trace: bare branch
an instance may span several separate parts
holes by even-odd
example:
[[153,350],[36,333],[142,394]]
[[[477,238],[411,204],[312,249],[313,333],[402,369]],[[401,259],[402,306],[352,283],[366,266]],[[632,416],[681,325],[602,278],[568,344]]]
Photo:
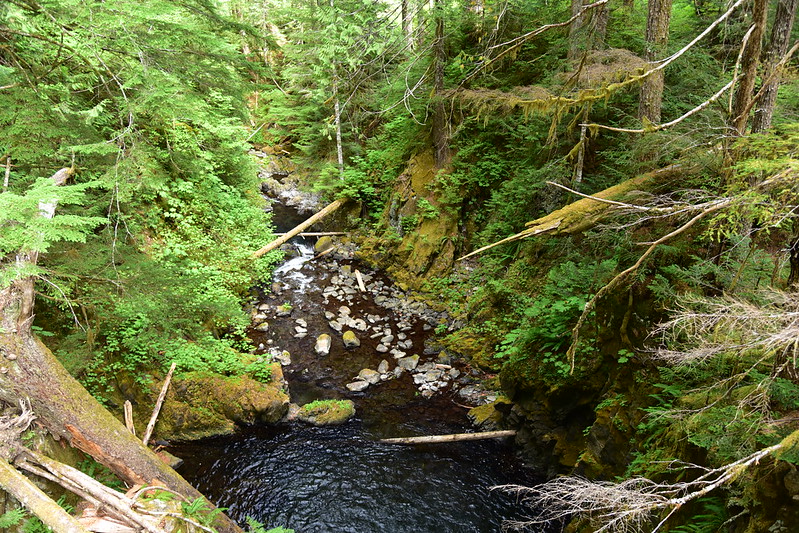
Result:
[[[799,434],[797,430],[777,444],[760,450],[738,460],[714,469],[705,469],[705,473],[690,481],[681,481],[670,483],[657,483],[645,478],[635,478],[616,483],[588,480],[577,476],[557,478],[535,487],[525,487],[513,485],[494,487],[516,495],[532,505],[538,514],[528,521],[511,525],[517,530],[533,525],[546,524],[576,517],[587,519],[594,524],[596,532],[622,532],[647,530],[656,533],[674,513],[685,504],[732,482],[750,467],[771,454],[778,458],[782,453],[795,447]],[[661,512],[667,512],[653,529],[646,528]]]

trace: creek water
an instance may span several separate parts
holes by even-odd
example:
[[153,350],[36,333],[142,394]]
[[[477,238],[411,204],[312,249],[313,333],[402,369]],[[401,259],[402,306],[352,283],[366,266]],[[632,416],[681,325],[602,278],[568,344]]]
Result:
[[[510,443],[499,440],[413,446],[382,445],[375,440],[393,436],[430,435],[471,431],[462,401],[447,389],[428,399],[421,396],[408,373],[355,394],[344,387],[363,368],[375,368],[386,355],[376,352],[377,339],[360,332],[361,347],[345,351],[338,333],[330,329],[324,313],[348,305],[353,316],[380,316],[381,327],[392,328],[406,323],[406,333],[420,356],[431,327],[417,318],[377,306],[373,295],[357,291],[344,302],[325,295],[325,288],[345,271],[360,269],[372,285],[378,283],[390,291],[390,281],[347,259],[329,257],[313,260],[312,242],[295,239],[299,254],[283,263],[275,273],[276,290],[262,294],[261,302],[272,306],[291,305],[291,316],[272,318],[267,332],[253,332],[252,338],[262,352],[272,349],[289,350],[292,363],[284,367],[292,402],[302,404],[316,399],[349,398],[356,403],[356,416],[341,427],[311,427],[295,421],[267,427],[249,427],[234,436],[174,446],[171,451],[186,461],[179,472],[241,524],[249,516],[269,527],[285,526],[299,533],[332,532],[500,532],[504,520],[523,520],[527,511],[510,496],[490,487],[506,484],[532,484],[537,481],[516,456]],[[276,205],[277,231],[289,229],[301,217]],[[318,356],[312,348],[320,333],[330,333],[334,343],[328,356]],[[296,334],[298,318],[307,325],[307,335]],[[469,368],[464,368],[464,379],[469,382]]]

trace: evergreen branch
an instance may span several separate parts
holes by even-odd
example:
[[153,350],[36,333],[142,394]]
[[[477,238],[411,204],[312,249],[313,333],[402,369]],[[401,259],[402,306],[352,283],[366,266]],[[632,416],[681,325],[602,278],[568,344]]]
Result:
[[614,277],[609,283],[604,286],[587,302],[579,319],[572,331],[572,339],[571,344],[567,351],[567,355],[570,365],[570,373],[574,373],[575,365],[575,354],[579,339],[579,333],[589,315],[596,305],[597,301],[606,294],[620,285],[631,273],[635,272],[652,253],[656,250],[658,246],[683,233],[704,217],[728,206],[734,201],[730,198],[721,198],[712,205],[706,208],[683,225],[653,242],[634,264]]

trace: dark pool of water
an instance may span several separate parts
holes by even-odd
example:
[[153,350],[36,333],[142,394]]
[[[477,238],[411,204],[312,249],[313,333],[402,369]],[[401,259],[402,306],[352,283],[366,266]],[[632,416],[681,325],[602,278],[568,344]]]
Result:
[[500,531],[503,520],[524,518],[524,510],[510,497],[489,487],[505,483],[530,483],[534,481],[513,455],[513,451],[504,443],[488,441],[406,447],[373,442],[360,423],[352,422],[343,426],[331,428],[314,428],[296,425],[267,428],[251,428],[238,437],[177,447],[174,452],[189,459],[180,472],[239,522],[250,516],[270,527],[281,525],[303,533],[314,532],[481,532]]
[[[344,386],[363,367],[375,368],[384,355],[375,352],[376,340],[363,335],[361,348],[346,351],[337,341],[328,356],[320,357],[313,353],[315,336],[329,330],[323,311],[337,309],[343,302],[322,303],[321,293],[336,270],[313,261],[276,277],[278,281],[292,286],[271,303],[290,301],[295,310],[293,317],[271,320],[268,334],[253,334],[254,343],[270,343],[292,352],[292,364],[284,369],[293,402],[301,404],[319,398],[350,398],[356,403],[356,417],[340,427],[314,428],[299,423],[247,428],[235,437],[174,446],[171,451],[186,461],[180,472],[200,490],[242,524],[248,515],[269,527],[284,526],[301,533],[332,532],[387,532],[404,533],[487,532],[500,531],[503,521],[523,519],[526,512],[512,497],[490,487],[506,484],[532,484],[537,481],[522,464],[508,441],[484,441],[415,446],[381,445],[376,439],[397,436],[444,434],[471,431],[464,409],[446,393],[427,400],[419,396],[410,375],[369,388],[365,393],[350,393]],[[381,313],[396,322],[386,310],[378,309],[368,295],[359,294],[350,305],[355,313]],[[284,230],[297,221],[296,215],[276,204],[276,216]],[[308,322],[309,336],[297,340],[293,335],[294,321],[300,316]],[[428,333],[417,322],[409,335],[420,350]]]

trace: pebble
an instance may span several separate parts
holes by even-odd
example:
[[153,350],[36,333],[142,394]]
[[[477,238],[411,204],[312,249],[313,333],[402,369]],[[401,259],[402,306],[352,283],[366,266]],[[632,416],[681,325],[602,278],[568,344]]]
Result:
[[361,392],[368,388],[369,382],[361,380],[346,384],[346,388],[351,391],[356,392]]

